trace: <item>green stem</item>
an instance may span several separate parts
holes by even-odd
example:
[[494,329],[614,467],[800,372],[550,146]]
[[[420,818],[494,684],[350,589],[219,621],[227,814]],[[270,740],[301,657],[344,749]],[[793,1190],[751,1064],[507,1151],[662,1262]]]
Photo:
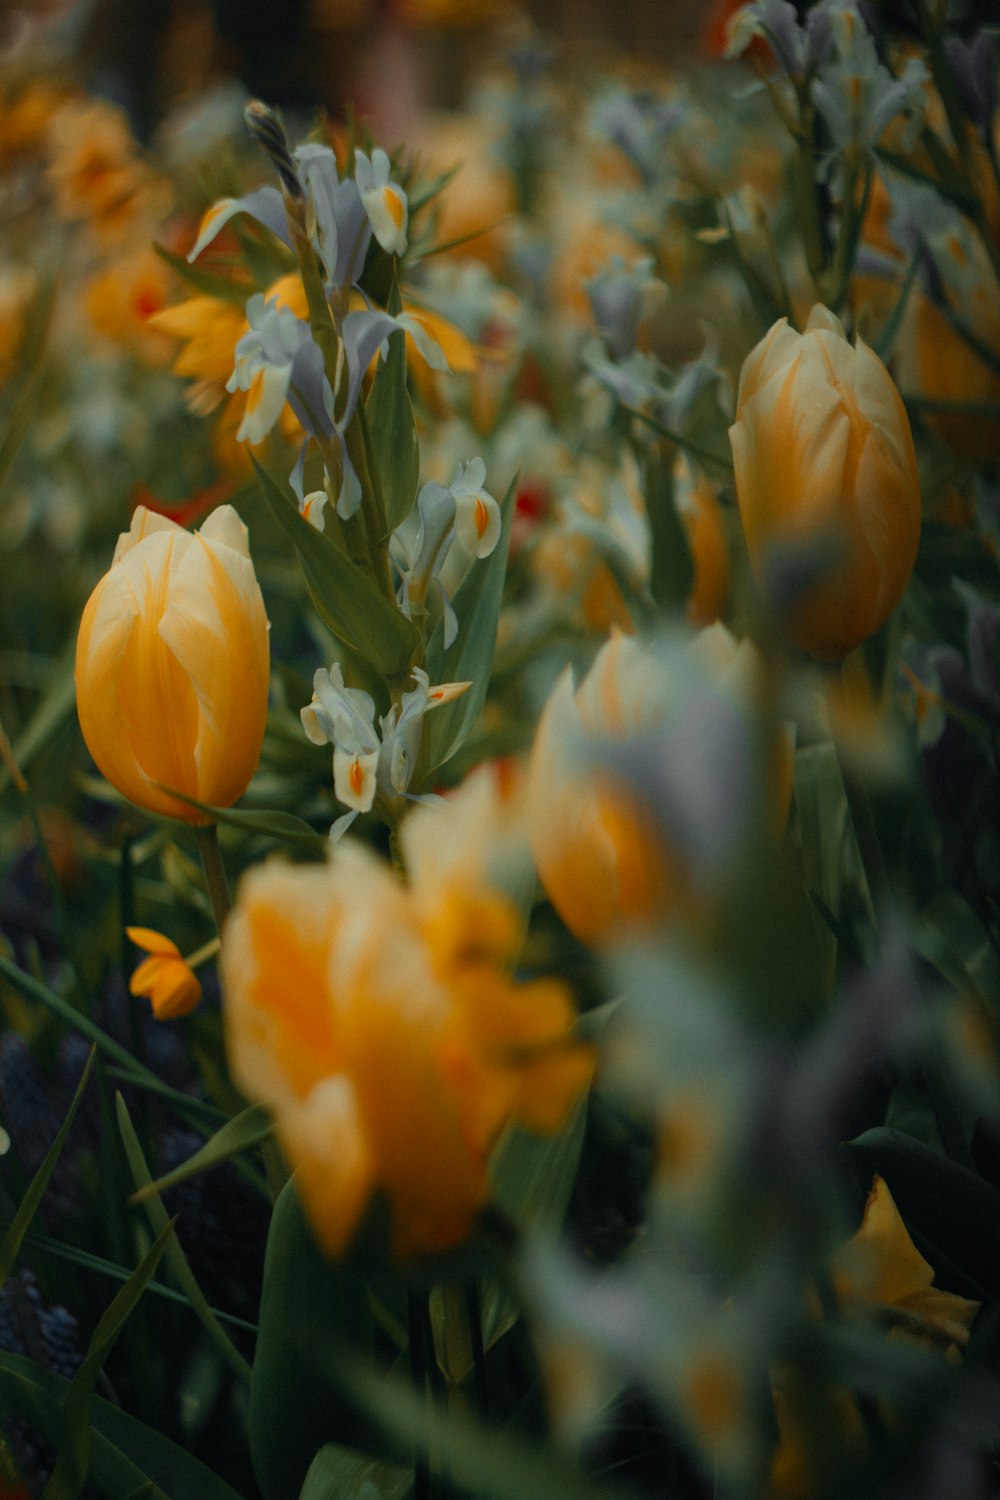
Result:
[[231,909],[231,901],[228,883],[218,841],[217,825],[213,823],[195,827],[195,833],[209,897],[218,933],[221,938],[225,921]]
[[471,1277],[465,1284],[465,1301],[473,1363],[476,1391],[480,1417],[484,1420],[489,1420],[490,1411],[489,1390],[483,1338],[481,1308],[478,1281]]
[[871,192],[875,162],[870,157],[864,167],[863,182],[859,202],[858,195],[860,173],[857,161],[850,163],[843,201],[843,209],[827,301],[827,305],[835,314],[839,314],[847,293],[857,256],[858,247]]
[[822,280],[826,267],[826,257],[816,178],[814,139],[815,121],[815,110],[804,87],[799,92],[799,125],[797,135],[796,178],[796,200],[807,265],[817,291],[821,296]]
[[[408,1315],[411,1373],[414,1388],[418,1395],[427,1398],[427,1351],[425,1347],[423,1309],[421,1305],[423,1299],[419,1293],[408,1292]],[[418,1441],[414,1455],[414,1483],[413,1492],[414,1500],[430,1500],[430,1475],[428,1454],[425,1446]]]
[[376,582],[386,598],[395,605],[395,596],[388,556],[385,513],[374,462],[369,462],[371,447],[362,405],[360,401],[345,434],[346,446],[361,487],[361,510],[371,566]]

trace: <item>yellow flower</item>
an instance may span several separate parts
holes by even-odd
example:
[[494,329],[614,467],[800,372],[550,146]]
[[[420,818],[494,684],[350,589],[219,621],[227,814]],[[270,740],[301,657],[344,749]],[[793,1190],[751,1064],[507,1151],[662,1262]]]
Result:
[[176,1018],[191,1012],[203,998],[201,984],[175,944],[165,936],[153,930],[141,927],[127,927],[125,931],[130,940],[150,955],[136,969],[130,978],[129,989],[132,995],[149,997],[155,1017],[162,1021]]
[[230,505],[217,508],[196,534],[189,533],[165,517],[140,507],[133,513],[131,530],[120,536],[111,569],[97,585],[84,610],[77,643],[76,674],[78,716],[85,741],[101,773],[131,801],[152,812],[199,824],[209,820],[196,809],[172,797],[165,787],[212,805],[230,806],[242,795],[257,765],[265,726],[269,670],[268,624],[248,548],[246,528]]
[[[589,1076],[590,1060],[568,1042],[573,1010],[562,986],[547,982],[515,986],[497,966],[517,935],[496,893],[467,891],[464,904],[450,906],[459,923],[429,930],[428,905],[366,849],[346,843],[339,846],[329,866],[294,868],[272,860],[245,876],[223,940],[222,967],[227,1044],[232,1072],[241,1089],[270,1109],[318,1239],[330,1255],[343,1252],[375,1188],[385,1191],[393,1209],[395,1253],[405,1256],[446,1249],[463,1239],[489,1195],[488,1155],[508,1118],[555,1129]],[[545,1067],[561,1052],[576,1059],[575,1077],[554,1077]]]
[[105,101],[82,100],[69,102],[54,116],[49,129],[50,166],[49,178],[54,191],[57,216],[65,220],[85,220],[102,239],[115,239],[134,228],[139,218],[151,216],[158,205],[160,190],[138,155],[124,112]]
[[[226,384],[234,369],[236,344],[249,327],[244,308],[223,298],[200,294],[154,313],[148,319],[148,327],[184,341],[172,365],[174,373],[194,381],[187,398],[192,409],[203,415],[222,408],[216,434],[216,457],[226,473],[241,475],[249,473],[250,465],[244,445],[235,441],[235,433],[242,423],[249,393],[242,390],[227,395]],[[290,310],[299,318],[307,319],[308,311],[303,283],[296,272],[280,278],[267,289],[265,297]],[[302,429],[290,406],[285,402],[280,419],[282,433],[290,443],[301,441]]]
[[85,306],[90,319],[99,331],[114,342],[131,348],[145,363],[155,366],[166,364],[171,346],[163,333],[155,328],[154,317],[164,305],[171,278],[169,268],[151,248],[122,256],[90,281],[85,294]]
[[801,336],[780,319],[746,359],[741,372],[735,425],[730,428],[739,505],[752,565],[759,578],[765,576],[776,549],[832,547],[836,552],[822,575],[792,608],[787,625],[792,642],[822,660],[837,660],[881,626],[904,594],[915,561],[920,529],[920,494],[915,455],[908,420],[897,389],[881,361],[859,338],[852,348],[837,317],[817,304]]
[[834,1287],[839,1301],[846,1307],[875,1307],[886,1316],[892,1329],[945,1347],[965,1345],[980,1303],[933,1287],[934,1270],[915,1247],[883,1177],[876,1175],[865,1206],[861,1227],[837,1257],[834,1269]]
[[[537,870],[545,890],[568,927],[586,943],[595,944],[620,936],[623,929],[647,926],[673,908],[683,908],[692,898],[690,875],[682,855],[665,847],[648,812],[622,777],[587,763],[587,747],[658,733],[677,707],[675,686],[665,678],[663,663],[639,642],[614,629],[575,693],[569,668],[562,674],[541,716],[532,753],[529,786],[529,833]],[[694,657],[721,692],[746,710],[755,666],[752,646],[738,643],[720,623],[692,638]],[[775,812],[783,822],[791,796],[791,746],[782,739],[774,748]]]
[[[832,1276],[835,1295],[844,1311],[875,1310],[891,1335],[917,1340],[953,1354],[968,1341],[970,1327],[981,1304],[934,1287],[934,1270],[915,1247],[884,1179],[876,1175],[865,1206],[861,1227],[835,1257]],[[816,1429],[817,1412],[784,1374],[773,1383],[780,1441],[772,1457],[769,1493],[785,1500],[804,1500],[818,1491],[809,1429]],[[828,1435],[835,1434],[834,1443],[855,1445],[864,1442],[865,1426],[855,1400],[847,1389],[832,1390],[829,1407],[820,1417]]]
[[730,570],[728,547],[722,510],[716,490],[701,473],[696,473],[683,457],[679,456],[674,468],[674,500],[691,552],[694,574],[687,609],[687,617],[694,626],[706,626],[719,619],[724,610],[729,590]]
[[[983,344],[1000,354],[1000,285],[983,249],[971,236],[954,235],[939,249],[934,261],[940,273],[945,305],[943,309],[923,291],[916,291],[908,307],[900,341],[900,381],[907,393],[942,402],[991,403],[1000,401],[1000,375],[955,328],[946,313],[953,310]],[[995,463],[1000,457],[1000,424],[994,416],[958,411],[928,411],[923,420],[946,444],[973,464]]]

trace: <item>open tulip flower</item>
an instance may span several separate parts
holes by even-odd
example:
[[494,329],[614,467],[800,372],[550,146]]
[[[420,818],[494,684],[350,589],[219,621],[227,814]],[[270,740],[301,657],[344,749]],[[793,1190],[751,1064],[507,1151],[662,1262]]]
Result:
[[85,608],[77,641],[76,668],[77,708],[84,739],[100,771],[126,798],[146,810],[199,825],[211,821],[203,812],[171,795],[171,790],[211,805],[229,806],[243,794],[258,762],[266,718],[269,671],[268,622],[249,552],[246,529],[232,506],[221,506],[193,535],[163,516],[138,507],[129,532],[120,536],[111,569],[96,587]]
[[[517,943],[517,924],[505,901],[486,889],[465,892],[460,904],[448,890],[448,941],[421,900],[371,853],[347,840],[326,866],[293,868],[273,860],[245,877],[222,944],[222,971],[228,1052],[234,1076],[246,1093],[270,1109],[318,1239],[330,1255],[344,1251],[375,1188],[384,1189],[393,1207],[395,1252],[402,1257],[448,1249],[464,1237],[489,1195],[488,1156],[502,1128],[511,1117],[537,1129],[556,1130],[589,1077],[592,1058],[569,1037],[574,1012],[566,988],[556,980],[514,985],[500,967]],[[420,809],[432,840],[437,808]]]
[[730,429],[739,506],[752,566],[766,587],[782,554],[830,552],[829,560],[787,604],[786,628],[793,643],[821,660],[839,660],[883,624],[904,594],[914,565],[920,533],[920,490],[913,444],[905,409],[885,365],[859,338],[852,347],[838,318],[818,304],[800,335],[782,318],[748,356],[741,371],[735,424]]

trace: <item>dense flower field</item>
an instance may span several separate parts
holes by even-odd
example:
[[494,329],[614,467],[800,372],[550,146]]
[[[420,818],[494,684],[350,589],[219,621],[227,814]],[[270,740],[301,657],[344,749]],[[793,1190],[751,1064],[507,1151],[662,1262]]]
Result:
[[391,153],[358,121],[288,122],[266,101],[186,108],[141,147],[121,112],[30,48],[0,75],[0,797],[0,1496],[280,1500],[623,1500],[976,1499],[1000,1492],[1000,151],[998,28],[943,0],[756,0],[712,11],[703,62],[673,76],[636,61],[587,69],[523,30],[468,85],[466,106]]

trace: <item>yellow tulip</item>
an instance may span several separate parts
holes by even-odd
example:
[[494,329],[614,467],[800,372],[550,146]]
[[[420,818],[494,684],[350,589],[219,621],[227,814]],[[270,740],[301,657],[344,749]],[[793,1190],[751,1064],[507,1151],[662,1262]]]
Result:
[[[571,1042],[572,1008],[566,988],[552,980],[515,985],[501,967],[520,936],[502,898],[486,888],[465,890],[461,903],[449,878],[440,885],[445,921],[436,920],[432,891],[416,892],[366,849],[345,841],[327,866],[293,867],[271,860],[245,876],[223,938],[222,971],[227,1048],[234,1078],[247,1095],[269,1108],[318,1240],[330,1255],[342,1253],[375,1189],[383,1190],[393,1208],[394,1249],[400,1257],[442,1250],[461,1241],[489,1196],[488,1156],[503,1126],[512,1118],[536,1129],[557,1129],[592,1071],[589,1051]],[[438,808],[418,810],[431,825]]]
[[920,526],[920,491],[913,443],[903,403],[884,365],[860,338],[851,346],[837,317],[817,304],[802,335],[780,320],[745,360],[740,376],[736,420],[730,429],[739,506],[752,565],[760,579],[776,549],[835,549],[829,565],[793,606],[786,624],[791,641],[821,660],[838,660],[883,624],[906,590],[916,557]]
[[269,671],[268,624],[248,548],[246,529],[231,506],[221,506],[193,535],[163,516],[140,507],[134,512],[130,531],[119,538],[112,566],[91,595],[82,617],[76,653],[77,708],[84,739],[99,770],[128,800],[150,811],[200,825],[211,820],[164,788],[212,805],[229,806],[242,795],[257,765],[265,726]]
[[[594,946],[654,923],[669,911],[683,910],[693,899],[692,873],[680,851],[668,848],[649,811],[622,775],[588,762],[590,750],[599,759],[602,746],[663,733],[666,725],[684,715],[683,697],[694,674],[708,675],[718,696],[728,698],[748,721],[757,659],[750,642],[738,643],[720,622],[692,637],[685,666],[675,657],[686,681],[674,683],[661,657],[615,628],[575,692],[569,668],[563,673],[541,715],[531,757],[528,794],[528,824],[532,853],[544,889],[567,926],[583,941]],[[792,752],[790,740],[782,734],[773,749],[773,803],[776,816],[783,824],[791,798]]]

